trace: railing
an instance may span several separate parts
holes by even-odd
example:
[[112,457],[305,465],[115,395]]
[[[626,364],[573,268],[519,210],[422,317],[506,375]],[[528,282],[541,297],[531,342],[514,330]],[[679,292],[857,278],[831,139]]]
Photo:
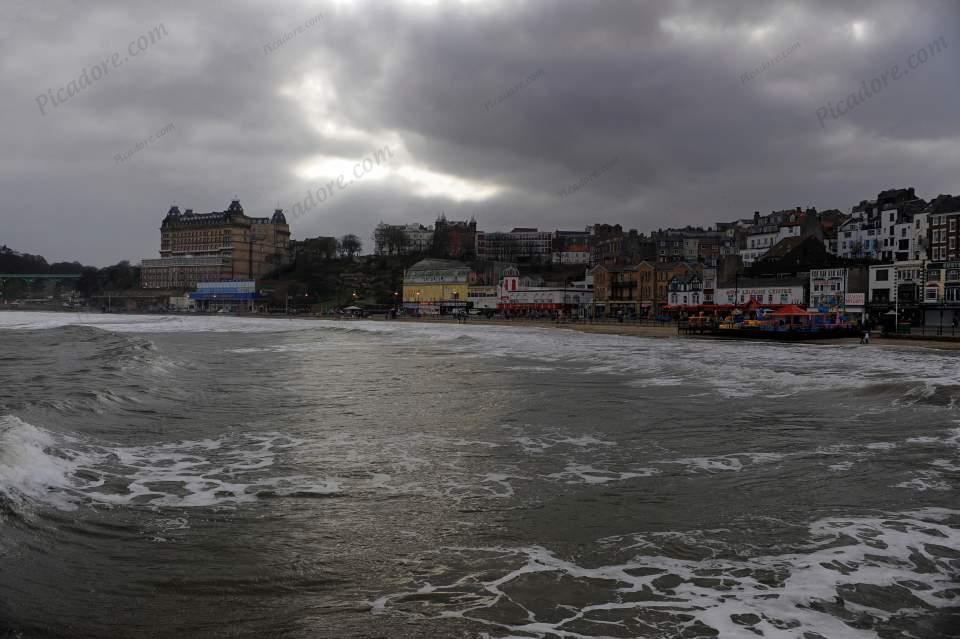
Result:
[[[518,316],[504,317],[500,315],[494,315],[491,319],[495,321],[507,321],[513,323],[536,323],[553,322],[563,324],[598,325],[617,325],[663,327],[668,326],[677,326],[677,320],[670,317],[655,319],[608,318],[588,318],[562,317],[558,319],[545,315],[541,317]],[[470,315],[467,322],[481,322],[488,321],[486,317]],[[445,320],[456,321],[455,316],[427,316],[433,320]],[[397,319],[404,319],[409,317],[401,314]]]
[[[944,337],[948,337],[955,338],[960,337],[960,327],[951,325],[945,325],[941,324],[935,325],[922,325],[916,326],[909,323],[901,323],[897,326],[895,334],[899,336]],[[883,334],[890,334],[886,330]]]

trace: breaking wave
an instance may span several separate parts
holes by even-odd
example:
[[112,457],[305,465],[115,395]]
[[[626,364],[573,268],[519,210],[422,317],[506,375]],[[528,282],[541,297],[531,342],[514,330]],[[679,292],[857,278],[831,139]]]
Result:
[[225,435],[221,438],[132,447],[93,445],[70,435],[58,435],[10,415],[0,417],[0,491],[11,503],[24,505],[38,503],[69,511],[84,504],[169,506],[174,507],[231,506],[267,497],[284,496],[321,496],[339,494],[337,481],[297,475],[278,475],[270,471],[280,454],[303,443],[279,433]]

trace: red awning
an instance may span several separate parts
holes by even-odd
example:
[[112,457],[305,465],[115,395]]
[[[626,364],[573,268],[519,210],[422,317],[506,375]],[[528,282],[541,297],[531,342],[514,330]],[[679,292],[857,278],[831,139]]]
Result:
[[812,314],[805,309],[795,305],[783,305],[771,314],[776,315],[793,316],[802,315],[808,315]]

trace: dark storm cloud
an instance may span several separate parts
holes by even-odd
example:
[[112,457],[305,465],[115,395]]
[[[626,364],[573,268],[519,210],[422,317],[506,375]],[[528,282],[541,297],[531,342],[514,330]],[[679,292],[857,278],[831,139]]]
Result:
[[[431,222],[442,211],[455,218],[476,215],[485,229],[522,225],[576,228],[595,221],[616,221],[645,230],[673,224],[706,223],[785,206],[847,207],[885,187],[913,185],[923,197],[960,189],[956,74],[960,55],[958,3],[777,3],[337,2],[83,3],[66,0],[32,3],[11,0],[0,5],[0,143],[0,217],[4,244],[51,257],[101,263],[156,255],[160,220],[171,202],[202,211],[221,209],[236,195],[250,214],[266,215],[277,205],[288,207],[386,144],[397,154],[388,166],[312,208],[292,224],[294,237],[353,232],[367,240],[378,220]],[[41,117],[36,97],[69,81],[160,23],[170,35]],[[823,128],[817,109],[842,100],[888,68],[941,37],[947,45],[938,55]],[[170,123],[174,130],[119,165],[113,158]],[[617,163],[563,198],[555,195],[611,162]]]

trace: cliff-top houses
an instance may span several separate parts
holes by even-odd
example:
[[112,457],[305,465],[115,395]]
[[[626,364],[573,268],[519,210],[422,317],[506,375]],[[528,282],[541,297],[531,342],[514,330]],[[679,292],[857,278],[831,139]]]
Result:
[[[476,219],[451,220],[440,214],[432,225],[379,223],[373,233],[373,254],[381,256],[420,255],[429,259],[410,269],[404,284],[403,303],[432,309],[477,308],[495,310],[552,309],[592,316],[655,317],[747,303],[770,305],[802,305],[812,309],[839,308],[850,314],[876,319],[892,311],[903,321],[935,321],[927,312],[936,306],[936,321],[951,322],[960,314],[960,196],[940,195],[927,203],[911,187],[884,190],[851,206],[848,213],[796,206],[700,227],[661,228],[648,233],[609,223],[596,223],[578,230],[517,227],[506,230],[479,229]],[[290,234],[282,210],[262,218],[248,217],[235,199],[225,211],[202,214],[172,206],[161,226],[160,257],[142,261],[142,283],[145,288],[187,288],[202,282],[256,280],[289,261]],[[330,253],[331,238],[317,238],[317,251]],[[504,280],[512,269],[517,269],[516,279]],[[304,250],[313,245],[307,240],[297,244]],[[439,276],[439,284],[423,280]]]

